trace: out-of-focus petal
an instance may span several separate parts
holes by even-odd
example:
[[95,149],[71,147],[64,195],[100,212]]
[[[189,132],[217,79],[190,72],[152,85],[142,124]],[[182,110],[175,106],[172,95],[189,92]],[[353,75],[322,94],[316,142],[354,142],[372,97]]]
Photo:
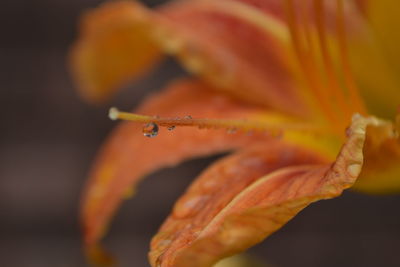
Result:
[[120,87],[126,83],[135,79],[147,71],[160,56],[160,51],[151,38],[149,28],[149,12],[141,5],[133,1],[125,2],[124,1],[107,3],[96,9],[90,11],[85,14],[80,25],[80,37],[71,50],[71,71],[83,98],[88,101],[93,102],[100,102],[105,100],[109,97]]
[[[216,130],[198,129],[194,127],[179,127],[170,132],[164,128],[160,128],[157,138],[148,138],[143,136],[141,125],[129,122],[124,122],[116,129],[102,148],[91,172],[90,179],[85,192],[82,207],[82,219],[85,243],[89,246],[94,245],[101,237],[109,221],[123,199],[126,192],[134,190],[135,186],[143,176],[159,168],[175,165],[188,158],[203,156],[239,148],[255,142],[269,138],[264,134],[230,134],[225,130]],[[238,118],[243,119],[252,117],[261,114],[260,110],[235,101],[228,97],[214,92],[202,83],[195,81],[186,80],[171,84],[166,90],[148,99],[136,112],[144,114],[172,117],[178,116],[183,117],[188,115],[205,118]]]
[[270,106],[279,110],[299,114],[306,112],[306,108],[296,85],[290,65],[290,54],[288,50],[289,34],[284,22],[276,18],[272,13],[241,1],[223,0],[219,1],[196,1],[176,2],[161,8],[160,25],[164,26],[156,37],[166,52],[177,56],[188,70],[199,75],[208,82],[213,84],[230,94],[253,103]]
[[159,48],[169,54],[176,55],[187,69],[201,76],[207,82],[230,94],[253,103],[270,106],[279,110],[297,114],[304,114],[309,111],[305,105],[304,100],[295,83],[291,69],[291,60],[288,51],[289,34],[283,21],[278,19],[282,12],[278,16],[274,10],[274,5],[264,4],[260,7],[257,3],[247,3],[243,1],[221,0],[217,1],[179,1],[167,4],[155,10],[150,10],[136,2],[126,1],[109,3],[89,13],[83,20],[80,38],[72,50],[72,71],[84,97],[93,101],[105,99],[120,85],[142,74],[158,57],[158,50],[153,43],[156,42]]
[[400,44],[400,37],[398,33],[398,30],[400,26],[400,19],[398,15],[398,11],[400,7],[400,3],[398,1],[388,0],[382,0],[378,1],[368,0],[365,5],[366,5],[366,12],[367,18],[371,26],[375,36],[378,40],[380,47],[381,45],[382,50],[391,66],[396,69],[397,74],[400,70],[400,53],[398,48]]
[[[121,85],[143,74],[159,58],[159,49],[178,58],[188,70],[201,76],[207,82],[232,95],[252,103],[268,106],[281,111],[299,115],[312,115],[313,108],[307,105],[310,96],[296,78],[297,69],[294,56],[291,50],[291,41],[284,1],[272,0],[221,0],[217,1],[198,0],[194,1],[174,1],[152,11],[134,1],[121,1],[109,3],[89,13],[83,20],[80,37],[72,50],[72,71],[84,97],[92,101],[107,99]],[[313,1],[294,1],[296,12],[303,13],[299,22],[314,24]],[[335,5],[326,1],[324,8],[329,32],[334,29],[335,13]],[[353,18],[356,11],[351,5],[346,5],[346,25],[357,24]]]
[[364,166],[359,178],[353,188],[362,192],[379,194],[394,193],[400,193],[400,139],[399,135],[400,125],[400,116],[398,116],[398,125],[396,126],[390,122],[383,122],[377,125],[373,125],[368,128],[366,140],[364,148]]
[[362,1],[365,12],[365,29],[362,34],[354,36],[350,36],[350,55],[353,67],[367,105],[372,114],[386,118],[393,118],[397,107],[400,102],[400,79],[397,77],[400,70],[400,53],[398,49],[400,42],[400,38],[398,32],[400,25],[400,18],[397,11],[400,7],[399,1],[385,0],[365,0]]
[[[199,0],[197,1],[178,1],[166,6],[161,9],[159,36],[155,35],[161,46],[169,53],[177,56],[188,69],[199,75],[206,81],[211,83],[235,96],[253,103],[269,106],[277,110],[294,114],[316,116],[308,113],[313,111],[309,101],[311,92],[305,89],[298,76],[299,71],[292,48],[292,40],[288,24],[287,8],[285,1],[275,0]],[[297,23],[302,24],[307,24],[315,31],[315,18],[314,1],[308,0],[294,1],[295,13],[302,13]],[[325,18],[328,32],[336,32],[336,5],[329,1],[324,1]],[[346,2],[345,16],[345,24],[352,32],[359,20],[353,18],[359,10]]]
[[238,253],[261,241],[284,225],[289,220],[309,204],[318,200],[332,198],[341,194],[343,190],[353,185],[361,170],[363,159],[362,152],[367,125],[375,123],[375,119],[365,119],[361,117],[355,117],[349,131],[348,140],[343,146],[335,162],[330,164],[321,156],[312,151],[278,142],[248,148],[218,162],[203,173],[176,204],[172,213],[153,239],[149,256],[152,266],[162,267],[199,266],[203,267],[210,266],[222,258]]

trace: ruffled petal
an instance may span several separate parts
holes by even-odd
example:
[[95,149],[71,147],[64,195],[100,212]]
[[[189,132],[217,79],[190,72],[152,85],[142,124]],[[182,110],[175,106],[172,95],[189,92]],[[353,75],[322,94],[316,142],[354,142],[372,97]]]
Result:
[[[161,127],[156,138],[147,138],[143,136],[141,125],[129,122],[124,122],[116,129],[100,151],[90,175],[90,179],[85,192],[82,207],[82,222],[84,229],[84,237],[86,245],[93,246],[102,236],[106,226],[127,192],[134,190],[136,185],[143,176],[157,169],[168,166],[173,166],[186,159],[236,149],[258,141],[268,139],[267,135],[261,133],[252,135],[240,134],[228,134],[226,130],[210,130],[185,127],[173,129],[172,133]],[[184,80],[172,84],[163,92],[151,97],[139,108],[137,112],[150,115],[173,116],[182,116],[190,115],[194,117],[213,118],[236,118],[245,119],[261,114],[259,109],[242,104],[220,94],[217,94],[203,84],[197,81]]]
[[108,98],[120,87],[126,83],[139,77],[149,69],[160,57],[160,51],[152,39],[148,30],[149,26],[149,13],[143,6],[133,1],[126,2],[120,1],[105,4],[96,9],[89,11],[84,15],[80,24],[80,36],[78,40],[72,48],[70,60],[72,73],[81,95],[86,100],[90,102],[102,102]]
[[376,125],[372,125],[368,128],[364,150],[364,166],[359,178],[353,188],[354,189],[362,192],[378,194],[396,193],[400,193],[400,139],[399,135],[400,129],[400,117],[398,114],[397,125],[390,122],[383,121]]
[[361,170],[363,159],[362,152],[367,125],[376,123],[375,119],[366,119],[356,115],[348,132],[349,136],[334,163],[329,164],[324,157],[312,151],[280,142],[273,142],[245,149],[218,162],[203,173],[176,204],[171,214],[153,239],[149,256],[152,266],[162,267],[199,266],[204,267],[211,266],[222,258],[238,253],[261,241],[284,225],[289,220],[309,204],[318,200],[332,198],[341,194],[343,190],[353,185]]

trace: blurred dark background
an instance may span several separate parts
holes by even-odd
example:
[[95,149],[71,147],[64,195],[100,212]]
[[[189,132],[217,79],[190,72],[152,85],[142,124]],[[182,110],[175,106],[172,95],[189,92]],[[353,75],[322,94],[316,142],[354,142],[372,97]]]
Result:
[[[98,147],[116,123],[107,118],[108,107],[112,105],[127,109],[133,108],[149,91],[160,87],[173,77],[184,73],[174,61],[169,59],[141,81],[118,95],[108,106],[94,107],[85,104],[76,95],[66,67],[66,58],[68,49],[76,35],[76,24],[80,13],[88,8],[97,6],[101,1],[93,0],[1,0],[0,17],[1,38],[0,47],[0,129],[0,266],[44,266],[87,266],[81,252],[80,234],[77,219],[80,193],[89,167]],[[318,202],[305,210],[280,231],[261,244],[250,250],[250,254],[274,266],[400,266],[400,227],[400,196],[373,197],[346,192],[343,197],[334,200]],[[142,183],[135,198],[126,202],[119,213],[105,242],[118,258],[121,266],[148,266],[146,256],[149,240],[168,213],[174,201],[189,183],[213,158],[189,161],[178,168],[159,171]],[[153,6],[163,1],[152,0],[145,3]]]

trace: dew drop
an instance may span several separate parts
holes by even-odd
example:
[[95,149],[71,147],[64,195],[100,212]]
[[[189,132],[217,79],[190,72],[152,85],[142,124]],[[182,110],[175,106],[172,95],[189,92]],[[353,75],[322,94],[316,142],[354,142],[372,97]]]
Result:
[[179,219],[190,217],[194,215],[199,212],[206,202],[210,197],[209,195],[200,195],[196,196],[186,197],[186,199],[181,199],[175,206],[173,210],[173,216],[176,218],[181,218]]
[[192,116],[190,115],[188,115],[183,118],[185,119],[192,119]]
[[166,129],[169,131],[171,131],[175,129],[177,127],[174,125],[170,126]]
[[157,244],[158,249],[163,250],[166,248],[170,245],[172,241],[169,239],[164,239],[166,240],[161,240],[158,244],[158,246]]
[[158,134],[159,128],[157,124],[153,122],[151,122],[146,124],[145,124],[142,130],[143,131],[143,135],[150,138],[156,137]]
[[347,171],[351,176],[356,177],[358,176],[361,170],[362,165],[358,163],[352,163],[354,164],[350,164],[347,168]]

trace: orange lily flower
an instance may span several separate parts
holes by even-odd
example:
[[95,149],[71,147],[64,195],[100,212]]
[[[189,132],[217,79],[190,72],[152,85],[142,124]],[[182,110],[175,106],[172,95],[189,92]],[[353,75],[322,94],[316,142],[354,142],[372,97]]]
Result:
[[191,266],[211,266],[222,259],[240,252],[263,240],[281,227],[304,208],[315,201],[337,197],[347,188],[369,193],[395,193],[400,191],[400,116],[396,114],[396,105],[400,104],[400,82],[394,74],[400,67],[400,55],[397,51],[400,40],[396,32],[400,19],[396,12],[400,6],[396,1],[290,0],[193,0],[172,2],[152,10],[134,1],[109,2],[83,16],[80,35],[71,52],[71,68],[82,97],[91,102],[101,102],[113,95],[119,87],[138,78],[162,59],[162,53],[174,55],[193,76],[173,82],[162,91],[150,97],[133,113],[121,112],[114,108],[110,110],[110,118],[129,120],[120,124],[102,148],[94,164],[84,195],[81,214],[86,251],[94,261],[103,261],[98,243],[116,210],[128,193],[133,191],[143,176],[159,168],[178,164],[186,159],[228,151],[234,152],[207,168],[192,184],[175,205],[171,213],[151,242],[149,260],[152,266],[168,267]]

